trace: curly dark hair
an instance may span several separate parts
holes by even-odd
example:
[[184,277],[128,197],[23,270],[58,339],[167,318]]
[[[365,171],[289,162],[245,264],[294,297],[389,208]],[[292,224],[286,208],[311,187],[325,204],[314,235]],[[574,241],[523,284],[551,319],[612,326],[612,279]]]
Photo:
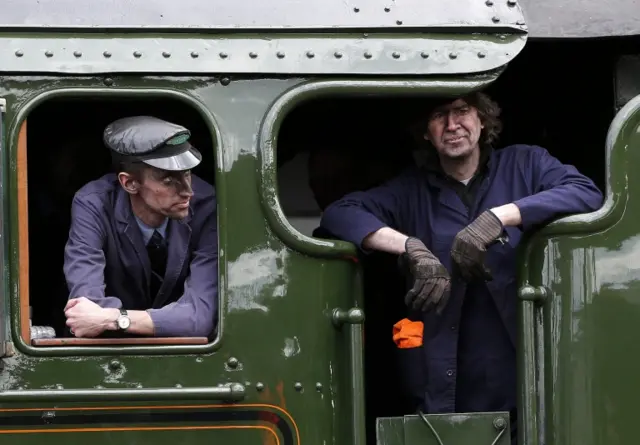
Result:
[[427,129],[427,123],[432,112],[437,107],[454,101],[460,98],[472,106],[477,109],[478,115],[484,127],[481,132],[479,143],[481,148],[492,146],[499,136],[502,130],[502,124],[500,117],[501,110],[498,104],[489,97],[486,93],[478,92],[473,92],[467,95],[459,97],[451,97],[434,99],[430,100],[428,106],[429,110],[426,114],[422,114],[420,120],[412,126],[412,132],[416,141],[423,145],[425,142],[430,146],[429,142],[424,140],[424,135]]

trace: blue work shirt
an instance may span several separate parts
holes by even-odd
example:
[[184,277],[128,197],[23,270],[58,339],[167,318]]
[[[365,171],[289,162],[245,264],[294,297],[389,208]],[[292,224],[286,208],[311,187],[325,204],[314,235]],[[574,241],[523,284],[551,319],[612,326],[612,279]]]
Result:
[[169,220],[166,216],[160,226],[156,227],[152,227],[148,225],[134,215],[134,216],[143,236],[143,242],[146,246],[148,244],[155,231],[157,231],[163,239],[166,239],[166,232]]
[[131,310],[147,310],[154,324],[154,335],[158,337],[175,336],[211,336],[218,311],[218,260],[217,207],[215,189],[197,176],[192,175],[193,196],[190,203],[188,216],[181,220],[173,220],[167,226],[168,257],[164,280],[155,299],[150,294],[150,281],[151,267],[142,231],[131,209],[129,195],[120,185],[115,174],[108,174],[83,186],[76,194],[72,202],[70,231],[64,254],[64,271],[69,291],[69,298],[85,297],[105,308],[123,308]]
[[[340,238],[354,243],[364,251],[362,242],[366,236],[384,227],[390,227],[402,233],[419,238],[439,259],[452,275],[452,293],[449,303],[439,317],[433,312],[419,315],[424,323],[423,343],[422,347],[403,351],[411,359],[405,363],[414,381],[409,382],[421,409],[428,413],[472,412],[506,410],[515,414],[516,398],[516,310],[517,306],[516,271],[516,248],[523,232],[560,216],[594,211],[602,205],[603,195],[590,179],[579,173],[575,167],[563,164],[540,146],[512,145],[499,150],[489,150],[486,171],[473,186],[478,188],[468,200],[451,185],[451,179],[423,167],[413,167],[384,184],[364,192],[351,193],[326,208],[321,221],[321,227]],[[484,211],[510,203],[517,204],[523,223],[518,227],[505,227],[510,240],[504,244],[496,244],[488,249],[486,263],[493,275],[493,281],[466,283],[452,273],[450,251],[454,237]]]

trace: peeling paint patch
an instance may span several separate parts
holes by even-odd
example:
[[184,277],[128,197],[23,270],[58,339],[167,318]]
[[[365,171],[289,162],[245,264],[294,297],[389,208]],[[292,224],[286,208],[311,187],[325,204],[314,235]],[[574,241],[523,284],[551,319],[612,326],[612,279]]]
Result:
[[301,350],[298,338],[294,336],[293,338],[285,338],[285,345],[282,350],[283,354],[286,358],[290,358],[299,354]]
[[270,297],[281,297],[286,294],[287,284],[285,270],[286,261],[288,254],[286,248],[278,251],[270,249],[263,249],[242,254],[236,261],[229,263],[228,275],[229,289],[229,301],[228,306],[230,310],[259,310],[268,313],[268,307],[265,300]]
[[126,368],[123,363],[116,369],[111,368],[108,363],[101,366],[101,367],[105,373],[105,377],[103,381],[105,383],[115,383],[119,384],[124,383],[120,380],[122,380],[126,372]]

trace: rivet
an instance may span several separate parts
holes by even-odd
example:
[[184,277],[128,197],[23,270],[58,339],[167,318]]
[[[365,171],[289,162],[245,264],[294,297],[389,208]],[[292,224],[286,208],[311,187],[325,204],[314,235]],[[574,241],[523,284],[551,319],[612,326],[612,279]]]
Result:
[[259,391],[263,391],[264,387],[264,384],[260,382],[259,381],[256,385],[256,389]]
[[370,35],[367,33],[363,33],[363,37],[366,38]]
[[45,56],[49,58],[52,57],[53,57],[54,53],[52,51],[48,50],[46,51],[45,52]]
[[385,7],[384,10],[386,12],[390,12],[390,8],[389,7]]
[[121,367],[121,363],[117,360],[113,360],[109,363],[109,367],[113,370],[116,370],[120,368]]
[[140,58],[142,55],[143,54],[139,51],[135,51],[134,50],[133,55],[136,58]]
[[485,2],[486,6],[493,6],[493,4],[494,4],[492,0],[488,0]]
[[238,359],[234,357],[230,357],[227,361],[227,365],[232,368],[236,368],[237,367],[239,363]]
[[316,55],[311,51],[307,51],[306,55],[308,58],[312,58]]
[[335,58],[339,58],[338,59],[342,57],[342,53],[338,52],[335,52],[334,54]]
[[176,386],[174,387],[178,388],[182,388],[182,385],[178,383],[174,385]]
[[143,388],[143,385],[139,383],[136,385],[136,388],[140,389]]
[[392,55],[392,57],[396,59],[400,58],[400,53],[398,52],[393,52]]
[[512,7],[516,6],[517,3],[516,0],[508,0],[507,3],[508,6]]
[[303,387],[301,383],[300,382],[296,382],[294,385],[295,390],[299,392],[300,391],[302,391]]
[[285,53],[281,51],[280,51],[278,52],[277,52],[276,56],[281,59],[285,57]]
[[224,86],[226,86],[230,84],[230,78],[228,77],[223,77],[220,82]]
[[251,385],[251,382],[249,381],[245,381],[245,387],[247,387]]
[[17,50],[16,49],[15,54],[17,57],[22,57],[24,54],[22,50]]
[[104,51],[103,54],[104,57],[106,58],[110,58],[112,55],[112,53],[108,51]]
[[492,20],[494,23],[498,23],[500,20],[500,18],[496,16],[494,16],[493,18],[492,16]]
[[42,414],[42,419],[45,424],[51,424],[53,420],[55,417],[55,413],[51,411],[47,411]]
[[480,58],[485,58],[486,56],[487,55],[483,52],[482,51],[478,52],[477,56]]
[[62,384],[58,384],[57,383],[56,388],[60,390],[64,389],[64,386]]
[[165,50],[162,54],[164,58],[169,58],[171,57],[171,53],[170,53],[166,51]]
[[397,20],[396,23],[397,25],[401,25],[403,24],[402,20]]
[[80,51],[74,51],[74,53],[73,53],[76,58],[78,58],[82,56],[82,52]]
[[105,388],[101,385],[98,385],[94,388],[99,389],[103,389]]
[[367,59],[368,59],[372,58],[372,54],[371,53],[367,51],[367,52],[364,53],[364,57]]
[[254,52],[250,52],[249,54],[250,58],[254,59],[258,57],[258,54]]
[[225,52],[220,52],[219,55],[220,58],[224,59],[228,57],[227,53]]
[[356,7],[353,8],[353,9],[355,13],[358,13],[360,10],[360,8]]
[[458,56],[459,55],[455,52],[451,52],[449,55],[450,59],[456,59]]
[[199,57],[199,53],[195,51],[192,51],[190,55],[191,55],[192,58],[197,58]]
[[493,422],[494,428],[495,428],[500,431],[506,428],[506,421],[501,417],[497,417]]
[[323,387],[322,383],[318,382],[316,384],[316,390],[318,391],[322,391]]
[[421,56],[423,59],[427,59],[429,56],[429,54],[427,52],[423,51],[422,53],[421,51]]
[[112,86],[114,82],[112,78],[105,78],[104,80],[104,84],[107,86]]

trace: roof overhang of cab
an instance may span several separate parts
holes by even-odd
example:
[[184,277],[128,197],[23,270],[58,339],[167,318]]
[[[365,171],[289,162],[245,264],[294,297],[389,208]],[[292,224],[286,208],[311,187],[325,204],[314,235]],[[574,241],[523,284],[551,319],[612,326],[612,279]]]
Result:
[[365,2],[348,0],[271,0],[267,2],[212,0],[148,0],[143,2],[84,0],[6,0],[0,18],[0,58],[2,71],[76,74],[97,74],[147,72],[176,74],[181,73],[335,74],[410,75],[475,74],[499,69],[515,57],[525,45],[527,34],[523,13],[515,0],[458,0],[451,2],[436,0],[369,0]]
[[592,38],[634,36],[640,34],[640,3],[636,0],[617,0],[613,1],[591,0],[519,0],[524,12],[531,38]]

